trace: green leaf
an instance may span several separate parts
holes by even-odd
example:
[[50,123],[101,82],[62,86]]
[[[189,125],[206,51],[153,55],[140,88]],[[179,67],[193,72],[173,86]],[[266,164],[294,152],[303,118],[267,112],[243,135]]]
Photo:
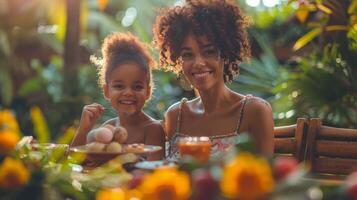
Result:
[[104,38],[105,37],[109,34],[115,32],[125,32],[126,30],[120,26],[119,26],[117,21],[107,15],[100,12],[97,12],[93,11],[89,13],[88,20],[88,24],[89,28],[99,28],[100,36],[100,37]]
[[13,87],[11,78],[9,72],[5,70],[2,68],[0,68],[0,84],[1,100],[5,105],[9,105],[11,103],[13,96]]
[[340,25],[329,25],[331,26],[326,26],[326,30],[329,31],[346,31],[350,28],[348,26]]
[[34,92],[41,90],[42,86],[43,88],[42,79],[39,77],[34,77],[29,79],[22,84],[19,90],[19,95],[24,96],[26,96]]
[[348,9],[348,13],[351,14],[355,13],[357,9],[357,0],[353,0]]
[[293,48],[295,51],[301,48],[311,41],[322,32],[322,29],[320,28],[316,28],[312,30],[300,38],[298,40],[293,47]]
[[6,56],[9,56],[11,53],[10,43],[9,43],[7,34],[6,33],[6,32],[0,30],[0,50],[1,50],[0,52],[4,52],[2,53]]
[[330,11],[332,10],[330,9],[322,4],[323,3],[318,3],[317,6],[318,9],[328,14],[332,14],[334,12]]

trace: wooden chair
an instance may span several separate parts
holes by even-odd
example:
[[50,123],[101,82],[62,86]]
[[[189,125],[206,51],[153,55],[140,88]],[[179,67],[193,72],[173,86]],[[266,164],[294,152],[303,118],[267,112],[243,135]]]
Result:
[[305,146],[305,140],[308,122],[309,121],[305,118],[298,118],[297,123],[292,125],[286,126],[282,126],[274,127],[274,152],[275,156],[291,156],[296,158],[297,160],[302,161],[304,160]]
[[307,134],[306,153],[306,160],[311,166],[311,173],[317,177],[326,177],[330,176],[335,178],[341,175],[346,175],[356,170],[357,170],[357,129],[351,129],[331,127],[322,125],[321,119],[317,118],[312,118],[314,119],[310,119],[309,126]]

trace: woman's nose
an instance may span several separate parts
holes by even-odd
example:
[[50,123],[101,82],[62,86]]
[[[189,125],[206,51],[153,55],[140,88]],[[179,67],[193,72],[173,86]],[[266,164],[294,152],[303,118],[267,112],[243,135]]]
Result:
[[203,66],[204,65],[206,60],[205,60],[204,56],[200,55],[202,54],[197,54],[195,58],[195,65],[199,66]]

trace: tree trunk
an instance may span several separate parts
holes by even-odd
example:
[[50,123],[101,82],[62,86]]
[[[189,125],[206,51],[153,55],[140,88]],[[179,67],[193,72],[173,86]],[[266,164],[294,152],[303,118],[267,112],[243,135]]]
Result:
[[64,51],[64,69],[63,73],[64,77],[63,84],[63,95],[68,97],[71,96],[78,96],[78,72],[80,57],[79,39],[80,37],[80,0],[66,0],[67,14],[66,32],[65,36]]

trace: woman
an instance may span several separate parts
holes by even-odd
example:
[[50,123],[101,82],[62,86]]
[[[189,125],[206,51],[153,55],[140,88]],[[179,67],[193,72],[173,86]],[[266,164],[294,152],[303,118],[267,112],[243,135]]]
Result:
[[173,7],[162,11],[156,20],[154,27],[154,42],[160,53],[160,64],[167,70],[171,70],[188,80],[199,96],[189,101],[183,100],[171,106],[166,113],[164,121],[164,128],[170,143],[169,152],[169,157],[177,158],[178,154],[177,143],[179,138],[185,136],[209,136],[212,143],[212,154],[219,154],[228,150],[234,145],[238,134],[247,131],[255,141],[259,153],[269,156],[273,155],[273,130],[274,124],[270,105],[265,101],[257,97],[243,95],[230,90],[224,83],[232,81],[234,75],[239,73],[238,64],[250,56],[250,48],[247,38],[246,30],[247,22],[238,6],[225,0],[187,0],[185,5]]

